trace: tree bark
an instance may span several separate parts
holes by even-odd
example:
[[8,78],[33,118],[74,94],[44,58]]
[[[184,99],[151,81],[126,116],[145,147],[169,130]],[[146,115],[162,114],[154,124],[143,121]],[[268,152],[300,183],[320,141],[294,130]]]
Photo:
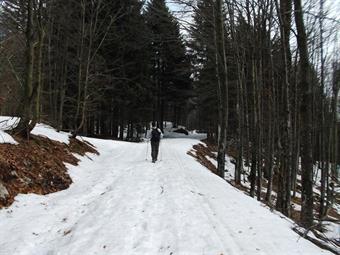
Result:
[[313,175],[312,134],[312,118],[311,105],[313,104],[312,95],[313,92],[312,85],[309,79],[310,65],[309,60],[307,40],[307,36],[303,18],[303,13],[301,0],[294,0],[294,7],[295,11],[294,13],[297,30],[297,41],[300,58],[300,80],[301,104],[301,119],[302,123],[301,142],[301,152],[302,184],[302,199],[301,220],[302,226],[309,227],[313,225]]
[[25,76],[25,80],[22,97],[22,104],[20,112],[21,112],[20,120],[17,126],[13,131],[29,139],[31,131],[34,127],[36,123],[36,119],[33,119],[32,108],[33,104],[36,100],[36,88],[34,88],[33,78],[34,64],[34,14],[33,10],[34,8],[34,4],[33,0],[27,0],[26,6],[27,8],[26,38],[26,61]]
[[215,50],[216,72],[217,86],[218,108],[218,151],[217,160],[218,164],[217,171],[219,176],[224,179],[225,173],[225,159],[227,136],[228,114],[228,87],[227,70],[227,66],[225,44],[225,31],[222,0],[215,0],[214,5],[214,38]]

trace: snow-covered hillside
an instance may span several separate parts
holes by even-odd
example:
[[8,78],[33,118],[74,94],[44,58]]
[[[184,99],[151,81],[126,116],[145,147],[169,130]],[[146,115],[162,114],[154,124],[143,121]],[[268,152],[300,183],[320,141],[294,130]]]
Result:
[[[330,254],[297,235],[291,230],[292,222],[271,212],[258,202],[247,196],[207,170],[186,153],[199,140],[178,138],[162,140],[160,160],[155,165],[146,160],[147,143],[129,143],[106,140],[86,139],[96,146],[100,155],[90,155],[82,158],[79,166],[69,166],[69,172],[74,182],[69,189],[44,196],[32,195],[19,195],[12,206],[0,211],[0,255],[21,255],[113,254],[122,255],[141,254],[221,255],[247,255],[251,254],[286,255],[302,254],[309,255]],[[60,134],[63,138],[67,140],[67,134]]]

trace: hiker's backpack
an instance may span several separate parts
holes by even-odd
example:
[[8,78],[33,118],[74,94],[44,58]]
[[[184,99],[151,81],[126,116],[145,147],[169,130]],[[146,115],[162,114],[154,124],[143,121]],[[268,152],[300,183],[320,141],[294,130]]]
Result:
[[159,130],[155,128],[155,129],[152,130],[151,135],[151,141],[156,142],[160,141],[161,135],[161,134]]

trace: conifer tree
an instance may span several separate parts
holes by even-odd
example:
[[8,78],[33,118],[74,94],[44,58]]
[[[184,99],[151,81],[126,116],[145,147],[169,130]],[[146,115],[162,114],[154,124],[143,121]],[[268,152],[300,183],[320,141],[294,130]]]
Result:
[[214,48],[214,44],[213,40],[214,36],[214,30],[212,13],[213,7],[211,1],[206,1],[202,0],[198,2],[194,15],[194,24],[191,28],[190,34],[191,38],[190,44],[194,74],[194,81],[195,89],[198,99],[198,113],[200,120],[200,127],[208,132],[208,136],[211,141],[213,141],[214,133],[216,132],[215,128],[217,124],[217,114],[216,116],[217,108],[216,103],[217,99],[216,88],[215,61]]
[[153,119],[158,121],[160,128],[163,129],[163,123],[166,113],[177,108],[185,103],[185,100],[189,97],[191,85],[190,78],[190,63],[186,53],[185,47],[180,34],[180,29],[178,23],[170,12],[164,0],[152,0],[147,6],[145,15],[147,24],[150,31],[151,65],[151,75],[153,86],[154,110]]

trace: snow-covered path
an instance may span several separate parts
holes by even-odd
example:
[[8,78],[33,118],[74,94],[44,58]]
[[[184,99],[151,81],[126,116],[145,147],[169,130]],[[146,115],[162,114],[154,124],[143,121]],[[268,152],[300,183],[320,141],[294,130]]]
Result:
[[272,213],[255,200],[248,197],[205,169],[186,153],[197,140],[189,139],[165,139],[162,143],[162,161],[155,164],[145,160],[146,145],[90,139],[96,145],[101,155],[83,159],[78,167],[70,166],[70,173],[74,182],[68,190],[44,196],[32,195],[20,195],[11,207],[0,211],[0,255],[28,254],[32,255],[77,254],[115,254],[119,255],[146,254],[218,255],[285,254],[303,254],[308,255],[331,254],[300,238],[290,229],[291,223]]

